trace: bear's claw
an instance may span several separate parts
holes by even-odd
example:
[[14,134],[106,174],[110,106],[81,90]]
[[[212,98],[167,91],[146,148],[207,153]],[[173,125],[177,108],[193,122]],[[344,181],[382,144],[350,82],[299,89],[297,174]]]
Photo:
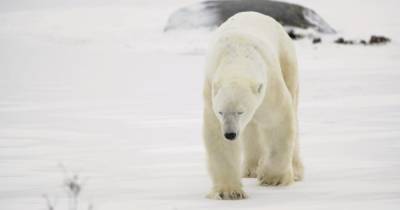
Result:
[[237,200],[246,199],[247,197],[246,193],[244,191],[240,190],[236,190],[232,191],[226,191],[212,192],[207,195],[207,198],[218,200]]
[[265,175],[261,177],[257,177],[258,180],[260,185],[279,186],[287,186],[293,183],[294,182],[294,178],[292,174],[290,173],[285,173],[287,174],[275,175]]

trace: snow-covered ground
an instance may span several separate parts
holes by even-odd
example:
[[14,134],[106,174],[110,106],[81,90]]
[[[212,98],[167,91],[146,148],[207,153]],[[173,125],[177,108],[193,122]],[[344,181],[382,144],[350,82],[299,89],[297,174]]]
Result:
[[96,210],[139,209],[367,209],[400,209],[400,53],[400,17],[397,11],[400,5],[397,0],[337,0],[333,1],[301,0],[293,1],[313,8],[341,34],[351,38],[365,38],[373,33],[391,37],[393,42],[384,46],[341,46],[324,41],[333,37],[323,37],[323,43],[316,46],[305,40],[296,42],[299,57],[301,81],[300,120],[302,151],[306,168],[305,180],[290,187],[278,188],[257,186],[255,179],[244,179],[244,188],[251,198],[240,201],[216,201],[203,198],[211,185],[206,171],[204,150],[201,137],[202,87],[204,55],[210,33],[206,30],[173,32],[164,34],[162,30],[168,15],[175,9],[193,1],[187,0],[172,0],[156,1],[134,0],[69,1],[53,0],[34,1],[26,0],[0,0],[0,210],[45,209],[45,201],[41,196],[46,193],[52,198],[58,198],[57,209],[66,209],[62,187],[63,175],[60,163],[85,178],[83,204],[91,202]]

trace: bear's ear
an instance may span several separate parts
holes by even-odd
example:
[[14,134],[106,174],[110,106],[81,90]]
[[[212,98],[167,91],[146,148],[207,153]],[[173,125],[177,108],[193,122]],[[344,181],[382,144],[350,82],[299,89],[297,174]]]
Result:
[[261,83],[260,83],[256,85],[253,89],[254,94],[259,95],[257,94],[261,94],[263,88],[263,84]]

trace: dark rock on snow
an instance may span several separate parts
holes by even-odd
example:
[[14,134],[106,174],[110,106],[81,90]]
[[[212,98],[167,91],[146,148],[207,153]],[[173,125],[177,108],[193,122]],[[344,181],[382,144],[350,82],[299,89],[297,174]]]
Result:
[[341,37],[337,39],[334,41],[334,42],[338,44],[354,44],[354,41],[352,40],[345,40],[345,39]]
[[196,4],[179,9],[170,16],[164,30],[167,31],[175,29],[181,29],[205,27],[216,27],[218,26],[230,17],[239,12],[250,11],[254,11],[271,16],[283,25],[305,29],[311,28],[322,33],[335,33],[335,30],[324,21],[316,12],[311,9],[295,4],[276,1],[264,0],[207,0]]
[[384,44],[391,41],[389,38],[383,36],[379,36],[373,35],[370,37],[369,44]]
[[357,40],[347,40],[341,37],[335,40],[334,42],[338,44],[348,44],[352,45],[355,44],[370,45],[385,44],[391,41],[390,40],[390,39],[384,36],[380,36],[372,35],[369,40],[368,42],[365,40],[355,41]]
[[293,30],[291,30],[287,31],[287,32],[289,36],[292,40],[296,40],[304,38],[304,35],[297,33]]
[[312,42],[313,44],[317,44],[322,42],[322,39],[318,37],[314,38],[313,38]]
[[368,43],[364,40],[360,40],[360,44],[365,45]]

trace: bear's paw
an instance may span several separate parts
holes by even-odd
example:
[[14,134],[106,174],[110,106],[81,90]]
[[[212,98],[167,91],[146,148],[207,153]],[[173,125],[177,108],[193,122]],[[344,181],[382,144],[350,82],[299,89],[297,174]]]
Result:
[[292,172],[291,170],[289,171],[284,173],[278,174],[264,174],[257,177],[258,180],[260,185],[275,186],[287,186],[293,183],[294,181],[294,177]]
[[247,197],[246,193],[243,190],[239,189],[237,190],[226,190],[228,191],[220,190],[215,190],[211,192],[207,195],[207,198],[211,199],[220,200],[237,200],[246,199]]

